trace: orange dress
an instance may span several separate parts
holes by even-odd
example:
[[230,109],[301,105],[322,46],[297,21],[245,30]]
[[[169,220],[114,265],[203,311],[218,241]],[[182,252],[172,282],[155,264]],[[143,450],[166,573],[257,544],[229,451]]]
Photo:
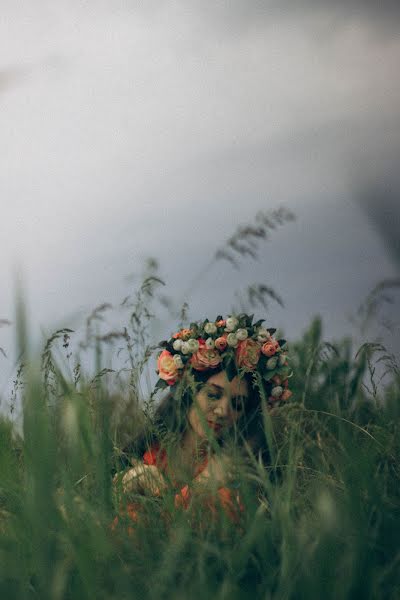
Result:
[[[244,509],[238,493],[225,486],[222,486],[217,489],[217,496],[208,495],[205,499],[204,504],[214,518],[217,514],[217,507],[219,503],[225,513],[232,522],[238,523],[241,515]],[[167,455],[165,449],[160,449],[156,444],[144,453],[142,462],[146,465],[156,466],[160,471],[166,473],[168,472]],[[189,508],[192,498],[192,491],[190,485],[187,484],[180,488],[175,484],[178,489],[175,495],[174,503],[176,508],[186,510]],[[137,503],[128,503],[125,508],[126,515],[131,521],[135,522],[139,521],[140,508]],[[195,478],[205,469],[208,463],[208,456],[204,461],[197,466],[194,475]],[[113,529],[118,525],[118,517],[115,517],[112,526]],[[170,473],[168,473],[173,484],[174,480]]]

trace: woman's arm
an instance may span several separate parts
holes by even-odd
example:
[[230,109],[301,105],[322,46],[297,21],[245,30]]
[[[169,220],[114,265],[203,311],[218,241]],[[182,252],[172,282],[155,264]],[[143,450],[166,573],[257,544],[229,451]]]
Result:
[[160,470],[154,465],[149,465],[143,464],[140,460],[132,459],[131,462],[133,466],[123,474],[117,474],[114,478],[114,483],[116,486],[121,485],[121,491],[125,494],[148,494],[158,496],[166,489],[167,484]]

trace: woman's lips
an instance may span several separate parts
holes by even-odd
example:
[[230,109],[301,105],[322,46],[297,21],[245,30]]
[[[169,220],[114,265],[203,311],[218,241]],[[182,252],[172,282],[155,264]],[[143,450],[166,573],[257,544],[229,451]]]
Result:
[[222,424],[214,421],[207,421],[208,425],[209,425],[210,429],[212,429],[215,431],[220,431],[222,428]]

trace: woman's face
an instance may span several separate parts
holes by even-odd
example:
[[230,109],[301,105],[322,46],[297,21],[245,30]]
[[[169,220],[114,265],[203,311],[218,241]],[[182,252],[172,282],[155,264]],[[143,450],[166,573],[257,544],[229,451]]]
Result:
[[201,438],[206,438],[205,422],[217,437],[222,434],[223,431],[232,427],[243,413],[244,406],[249,394],[248,386],[246,381],[237,377],[229,381],[225,371],[220,372],[211,376],[196,395],[188,414],[188,421],[193,431]]

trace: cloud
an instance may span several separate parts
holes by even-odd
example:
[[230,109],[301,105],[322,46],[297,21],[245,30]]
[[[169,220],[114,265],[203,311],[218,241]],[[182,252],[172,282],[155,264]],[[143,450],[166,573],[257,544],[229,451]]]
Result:
[[[253,0],[249,2],[245,0],[223,0],[217,3],[210,0],[202,0],[200,12],[211,22],[218,22],[219,25],[224,24],[228,28],[233,26],[243,29],[251,27],[262,27],[266,25],[273,26],[280,19],[302,22],[302,19],[312,16],[319,18],[323,16],[341,21],[355,21],[367,23],[374,27],[383,25],[390,30],[395,28],[393,21],[400,19],[400,3],[396,0],[383,0],[379,2],[375,0],[317,0],[300,0],[293,2],[286,0]],[[197,11],[198,3],[182,2],[180,6],[186,6],[187,11],[193,10]],[[173,7],[178,3],[172,2]]]
[[[23,22],[24,45],[19,43],[22,3],[8,2],[9,39],[0,40],[7,64],[40,64],[47,55],[65,57],[65,64],[48,65],[29,80],[29,89],[11,88],[19,79],[6,70],[0,120],[5,161],[0,166],[0,180],[6,204],[0,266],[5,273],[15,253],[23,260],[28,272],[36,323],[74,312],[77,306],[94,304],[123,294],[122,277],[137,268],[137,257],[153,253],[165,262],[171,284],[178,289],[187,273],[196,273],[221,239],[226,238],[238,223],[247,222],[257,210],[286,203],[299,214],[298,228],[273,240],[260,264],[245,271],[243,284],[263,277],[297,305],[288,303],[288,318],[302,327],[313,312],[324,310],[334,324],[380,274],[390,274],[391,265],[372,229],[349,200],[363,191],[366,177],[376,171],[383,180],[388,158],[398,155],[400,88],[397,76],[400,44],[367,33],[378,25],[383,30],[396,20],[397,8],[380,8],[379,15],[373,3],[300,1],[295,3],[262,1],[138,2],[91,0],[84,3],[59,2],[56,8],[39,1]],[[198,312],[222,310],[237,282],[237,274],[224,270],[219,291],[214,292],[215,279],[197,289],[194,307]]]

